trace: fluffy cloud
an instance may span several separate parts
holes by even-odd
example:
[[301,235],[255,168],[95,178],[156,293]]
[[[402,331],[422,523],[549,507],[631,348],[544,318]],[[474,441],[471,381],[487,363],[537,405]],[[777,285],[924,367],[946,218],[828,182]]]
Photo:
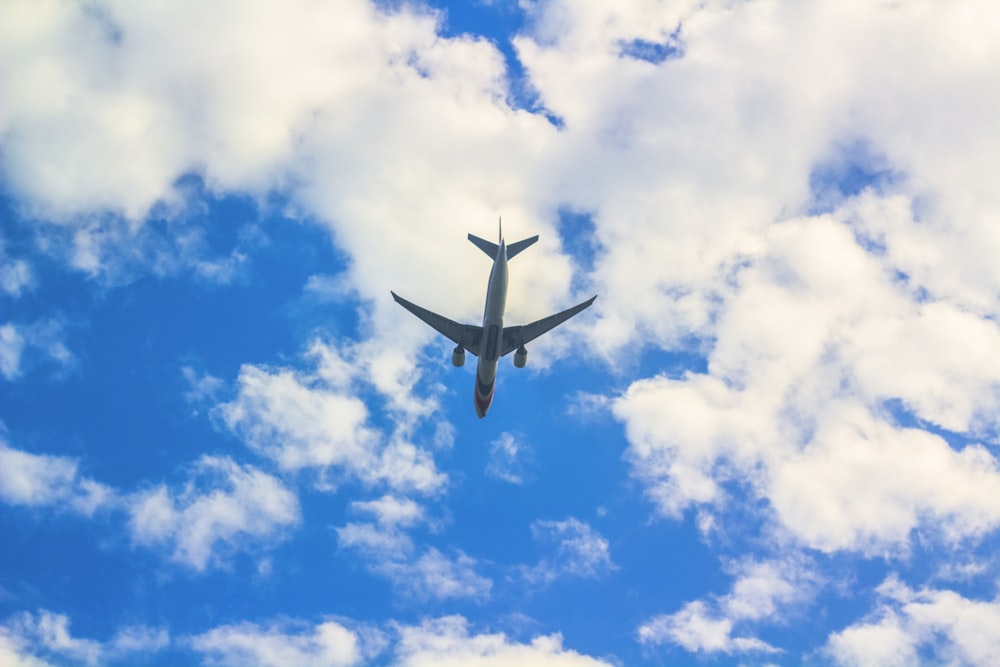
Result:
[[206,664],[239,667],[279,667],[289,665],[299,665],[303,667],[348,667],[361,664],[363,660],[361,641],[356,633],[333,620],[327,620],[313,626],[289,623],[275,624],[265,627],[249,623],[221,626],[189,639],[190,646],[205,657]]
[[709,356],[709,372],[676,379],[662,377],[635,382],[611,409],[626,425],[631,462],[663,514],[674,516],[693,504],[726,504],[721,485],[736,477],[772,504],[780,521],[808,544],[825,550],[852,549],[871,551],[906,544],[910,531],[923,523],[949,540],[982,535],[1000,525],[1000,514],[991,499],[1000,489],[1000,466],[987,449],[973,443],[954,449],[938,434],[899,425],[890,408],[894,400],[919,419],[961,432],[995,431],[1000,368],[987,350],[1000,347],[1000,328],[947,304],[914,302],[877,257],[866,252],[837,217],[786,222],[772,233],[768,249],[745,271],[718,324],[718,338]]
[[[588,164],[586,177],[565,169],[563,197],[590,214],[599,243],[592,280],[605,298],[598,324],[586,334],[593,348],[617,360],[620,347],[638,344],[705,352],[708,372],[654,377],[634,383],[612,408],[627,429],[630,462],[662,514],[675,517],[694,505],[725,506],[735,485],[770,501],[783,525],[811,546],[869,552],[904,547],[913,528],[928,527],[948,541],[996,530],[997,461],[976,439],[996,440],[1000,410],[1000,330],[996,325],[999,276],[994,261],[1000,241],[990,220],[1000,208],[989,165],[997,150],[998,75],[985,64],[995,56],[995,20],[970,21],[986,5],[969,1],[932,13],[919,3],[895,6],[854,3],[701,3],[608,5],[555,2],[535,5],[532,25],[515,43],[544,106],[562,119],[566,164]],[[636,58],[635,39],[656,47],[666,60]],[[933,425],[958,434],[952,445],[923,426]],[[976,147],[969,153],[953,138],[953,128]],[[860,185],[848,182],[848,170],[864,173]],[[902,462],[906,474],[879,476]]]
[[497,667],[501,665],[520,664],[542,667],[594,667],[613,664],[606,661],[581,654],[563,647],[561,635],[537,636],[528,644],[512,641],[503,634],[471,634],[467,620],[459,615],[424,621],[420,626],[404,626],[399,629],[400,636],[393,664],[397,667],[463,666],[476,667]]
[[71,458],[30,453],[9,447],[5,442],[0,442],[0,499],[9,504],[31,507],[54,507],[67,508],[86,516],[92,516],[96,511],[114,506],[117,500],[116,495],[112,489],[78,473],[79,463]]
[[298,498],[277,479],[251,466],[240,465],[228,458],[205,456],[194,463],[192,479],[177,493],[163,485],[135,494],[127,499],[130,533],[135,544],[150,547],[167,546],[173,560],[200,571],[218,563],[227,552],[249,545],[272,542],[300,521]]
[[685,604],[682,609],[674,613],[658,615],[638,628],[638,640],[645,644],[656,645],[672,643],[692,652],[716,653],[775,652],[779,649],[753,636],[735,633],[764,622],[781,622],[796,606],[811,601],[817,589],[817,577],[811,565],[798,557],[790,556],[782,559],[758,561],[750,559],[732,564],[729,569],[736,578],[729,593],[706,600],[696,600]]
[[[434,492],[444,483],[445,477],[437,471],[431,453],[409,441],[409,435],[418,420],[429,415],[435,407],[433,401],[410,398],[394,404],[391,398],[399,393],[414,393],[416,378],[406,369],[413,364],[397,364],[394,351],[380,356],[372,340],[353,349],[345,345],[345,350],[317,341],[310,348],[309,357],[317,362],[314,373],[301,373],[288,368],[270,369],[247,365],[242,368],[238,380],[238,396],[232,401],[219,406],[219,413],[227,426],[237,433],[255,450],[271,459],[286,471],[316,469],[323,484],[334,484],[341,476],[371,485],[383,484],[398,491]],[[374,389],[387,398],[396,428],[387,436],[370,425],[367,403],[358,395],[360,388]]]
[[776,652],[776,648],[754,637],[732,636],[734,623],[731,619],[717,616],[710,612],[703,601],[695,601],[685,605],[680,611],[670,615],[658,616],[639,628],[638,635],[641,643],[658,644],[669,642],[676,644],[691,652],[719,653]]
[[904,665],[919,662],[918,656],[931,655],[934,662],[985,667],[994,663],[1000,654],[1000,641],[995,630],[1000,622],[1000,600],[986,601],[968,599],[953,591],[925,588],[915,591],[891,576],[878,589],[880,603],[870,617],[830,636],[825,651],[837,664],[846,666],[871,664]]

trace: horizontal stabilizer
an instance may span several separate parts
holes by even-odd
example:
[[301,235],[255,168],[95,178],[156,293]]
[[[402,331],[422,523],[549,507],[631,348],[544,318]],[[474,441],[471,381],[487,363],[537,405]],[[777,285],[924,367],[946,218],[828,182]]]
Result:
[[[496,244],[476,236],[470,233],[467,238],[492,259],[495,259],[500,247]],[[515,256],[538,240],[539,235],[531,237],[506,246],[506,254],[508,260]]]
[[538,234],[532,237],[512,244],[507,246],[507,260],[511,259],[523,250],[535,243],[539,238]]
[[470,233],[468,236],[468,240],[478,247],[492,259],[495,259],[499,250],[499,246],[496,244],[476,236]]

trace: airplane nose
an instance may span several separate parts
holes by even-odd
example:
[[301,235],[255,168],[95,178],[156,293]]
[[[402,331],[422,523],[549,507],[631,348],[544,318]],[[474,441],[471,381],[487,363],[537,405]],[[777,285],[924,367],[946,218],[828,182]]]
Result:
[[474,391],[474,403],[476,414],[481,419],[485,417],[492,403],[492,394],[485,398],[481,397],[477,391]]

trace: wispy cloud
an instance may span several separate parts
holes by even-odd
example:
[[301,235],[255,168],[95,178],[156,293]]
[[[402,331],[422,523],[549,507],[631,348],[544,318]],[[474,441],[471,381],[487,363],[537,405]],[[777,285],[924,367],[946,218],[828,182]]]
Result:
[[568,576],[590,578],[597,578],[617,569],[611,558],[609,542],[588,524],[573,517],[569,517],[563,521],[545,520],[536,520],[530,527],[535,540],[553,551],[545,556],[534,566],[523,566],[520,570],[523,577],[533,584],[546,585],[559,578]]
[[358,501],[351,504],[352,511],[373,515],[375,522],[352,522],[336,529],[339,548],[362,556],[369,571],[390,580],[396,589],[407,596],[419,600],[445,600],[459,598],[486,599],[493,586],[493,581],[477,572],[479,562],[458,549],[447,554],[434,547],[417,547],[407,530],[427,521],[423,508],[411,500],[387,496],[372,501]]
[[42,609],[35,612],[21,612],[7,619],[0,629],[0,657],[4,660],[3,664],[28,667],[43,667],[50,664],[66,664],[67,659],[72,664],[96,665],[115,663],[124,663],[137,656],[148,657],[167,647],[171,643],[167,629],[135,625],[121,628],[113,638],[106,642],[72,636],[69,616]]
[[0,376],[9,381],[15,381],[23,378],[26,373],[41,364],[54,365],[59,373],[72,369],[77,360],[66,344],[66,323],[58,318],[48,318],[26,324],[10,322],[0,325]]
[[126,500],[129,516],[129,530],[134,544],[152,548],[166,547],[171,559],[199,571],[219,564],[226,555],[245,546],[268,544],[280,539],[301,520],[298,499],[280,480],[249,465],[241,465],[228,458],[204,456],[191,467],[191,478],[178,492],[161,485],[129,496]]
[[517,485],[523,485],[534,460],[534,452],[522,436],[518,437],[505,431],[496,439],[490,442],[489,458],[485,471],[487,475],[506,482]]

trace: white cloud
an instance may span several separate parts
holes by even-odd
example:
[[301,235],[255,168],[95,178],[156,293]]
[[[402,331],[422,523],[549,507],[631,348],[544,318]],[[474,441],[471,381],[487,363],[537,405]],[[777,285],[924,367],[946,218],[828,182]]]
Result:
[[41,362],[54,365],[60,370],[71,369],[75,362],[75,357],[65,344],[65,324],[57,318],[48,318],[28,324],[6,323],[0,326],[0,373],[7,381],[15,381],[22,378],[25,373]]
[[12,634],[47,652],[89,665],[98,664],[102,656],[103,646],[95,640],[74,638],[69,631],[70,622],[67,616],[41,609],[37,614],[23,612],[12,618],[9,626]]
[[892,576],[878,588],[880,603],[870,617],[830,636],[825,651],[841,666],[874,664],[899,665],[916,664],[918,655],[931,654],[933,662],[983,667],[994,664],[1000,654],[1000,640],[995,629],[1000,626],[1000,600],[984,601],[968,599],[951,590],[929,589],[912,590]]
[[484,599],[489,597],[493,584],[492,580],[477,573],[476,568],[479,562],[459,550],[453,556],[449,556],[430,546],[417,559],[397,560],[384,560],[371,566],[374,571],[386,577],[403,593],[419,600],[443,600],[465,598]]
[[489,458],[485,471],[487,475],[506,482],[517,485],[523,485],[525,481],[526,470],[533,460],[533,452],[530,446],[524,442],[522,438],[516,438],[512,433],[504,432],[490,443]]
[[66,509],[91,517],[99,510],[114,506],[117,501],[115,492],[105,485],[78,474],[79,463],[72,458],[34,454],[9,447],[5,442],[0,442],[0,499],[9,504],[31,507],[56,507]]
[[42,660],[30,654],[22,645],[20,638],[12,637],[7,628],[0,626],[0,663],[12,667],[51,667],[51,663]]
[[365,523],[350,523],[336,529],[339,547],[357,550],[376,562],[405,560],[414,550],[411,538],[402,530],[424,521],[424,508],[409,499],[401,499],[391,496],[385,496],[379,499],[371,501],[356,501],[351,503],[352,510],[374,515],[377,524]]
[[350,522],[336,529],[338,545],[341,550],[353,551],[362,556],[369,571],[390,581],[396,589],[405,595],[418,600],[443,600],[459,598],[485,599],[489,596],[493,582],[477,572],[478,561],[459,550],[448,555],[433,547],[417,547],[407,530],[428,522],[424,508],[412,500],[388,495],[375,500],[351,502],[351,511],[372,515],[376,522]]
[[920,430],[895,428],[853,408],[830,414],[819,425],[813,442],[803,452],[775,465],[769,496],[782,522],[811,546],[828,551],[850,548],[872,553],[908,543],[910,531],[922,527],[928,537],[936,537],[953,544],[965,538],[978,538],[1000,526],[1000,509],[995,501],[1000,493],[1000,466],[987,449],[972,444],[959,451],[952,450],[942,438]]
[[707,372],[676,379],[661,377],[638,381],[612,403],[612,411],[626,426],[631,462],[663,515],[676,516],[693,505],[727,503],[721,484],[739,478],[751,492],[769,500],[782,524],[809,545],[828,551],[846,549],[874,552],[906,546],[911,529],[926,525],[947,540],[981,536],[1000,525],[1000,510],[990,500],[1000,489],[1000,466],[988,450],[972,443],[956,451],[939,436],[916,427],[900,428],[887,405],[896,400],[920,419],[971,435],[980,430],[995,431],[1000,369],[987,350],[1000,346],[1000,329],[946,304],[914,303],[877,256],[865,252],[838,216],[786,222],[769,233],[770,246],[745,269],[719,321]]
[[327,620],[313,626],[302,623],[276,623],[266,627],[248,623],[221,626],[189,639],[191,647],[205,657],[206,664],[237,667],[281,667],[292,665],[307,667],[348,667],[361,664],[363,660],[362,645],[357,634],[336,621]]
[[423,520],[424,516],[424,509],[414,501],[406,498],[401,499],[390,495],[386,495],[378,499],[370,501],[355,501],[350,505],[354,510],[374,515],[379,524],[385,526],[410,526]]
[[497,667],[514,664],[536,667],[590,667],[607,666],[615,663],[582,654],[563,647],[563,640],[560,634],[536,636],[528,644],[513,641],[503,634],[471,634],[468,621],[462,616],[450,616],[425,621],[418,626],[404,626],[399,628],[400,637],[392,664],[396,667]]
[[138,655],[149,656],[169,645],[169,635],[165,629],[142,626],[123,627],[111,641],[104,643],[96,640],[74,637],[70,631],[70,620],[66,615],[40,609],[37,613],[21,612],[7,619],[5,626],[0,627],[0,663],[14,667],[43,667],[50,664],[49,660],[54,660],[54,664],[63,664],[68,660],[72,664],[96,665],[130,659]]
[[618,568],[612,561],[608,541],[589,525],[573,517],[569,517],[563,521],[545,520],[537,520],[532,523],[531,529],[535,540],[547,546],[554,546],[554,553],[543,557],[537,565],[521,568],[523,576],[533,583],[547,584],[562,576],[572,576],[590,578],[596,578]]
[[717,616],[709,611],[703,601],[695,601],[686,604],[681,610],[673,614],[657,616],[639,628],[638,635],[640,642],[650,644],[675,643],[690,652],[718,653],[777,652],[776,648],[754,637],[732,636],[733,624],[731,619]]
[[120,629],[113,639],[107,642],[74,637],[70,631],[70,619],[65,615],[42,609],[34,613],[20,612],[7,619],[5,626],[0,626],[0,663],[14,667],[44,667],[51,664],[77,664],[93,665],[126,662],[139,656],[147,657],[167,647],[170,642],[169,633],[163,628],[154,628],[146,626],[131,626]]
[[135,654],[150,654],[170,646],[170,636],[168,630],[162,627],[156,628],[145,626],[127,626],[120,629],[109,643],[109,650],[112,654],[120,656]]
[[[366,356],[368,349],[375,350],[374,346],[345,347],[344,351],[316,340],[310,347],[308,355],[317,365],[313,374],[298,372],[288,368],[270,369],[247,365],[242,368],[238,380],[238,395],[233,401],[218,406],[219,413],[228,427],[240,435],[252,448],[276,462],[283,470],[315,469],[322,484],[333,484],[341,476],[371,485],[384,484],[393,490],[429,493],[440,488],[446,479],[436,468],[431,453],[409,441],[409,434],[419,419],[429,415],[434,405],[418,398],[409,399],[394,411],[391,397],[396,391],[414,392],[416,377],[399,380],[400,365],[379,355]],[[388,436],[371,426],[367,404],[358,394],[359,388],[373,388],[390,400],[390,417],[396,426]]]
[[731,564],[728,568],[736,578],[728,594],[705,600],[697,600],[687,603],[676,613],[658,615],[639,627],[638,636],[641,643],[654,645],[673,643],[691,652],[719,653],[779,652],[779,649],[755,637],[744,634],[733,636],[736,631],[746,632],[749,626],[764,623],[782,623],[798,606],[811,601],[816,594],[818,579],[811,564],[798,557],[791,555],[780,559],[762,561],[748,559]]
[[24,337],[14,325],[7,323],[0,326],[0,373],[8,380],[17,379],[20,375],[21,358],[25,345]]
[[26,290],[31,289],[34,285],[34,277],[30,265],[23,259],[8,260],[0,246],[0,282],[0,289],[9,296],[18,297]]
[[149,547],[167,546],[171,559],[199,571],[220,563],[229,552],[256,544],[266,544],[279,539],[301,520],[297,497],[277,479],[251,466],[240,465],[227,458],[204,456],[193,465],[193,476],[179,492],[173,492],[163,485],[132,495],[127,500],[130,517],[129,527],[133,543]]

